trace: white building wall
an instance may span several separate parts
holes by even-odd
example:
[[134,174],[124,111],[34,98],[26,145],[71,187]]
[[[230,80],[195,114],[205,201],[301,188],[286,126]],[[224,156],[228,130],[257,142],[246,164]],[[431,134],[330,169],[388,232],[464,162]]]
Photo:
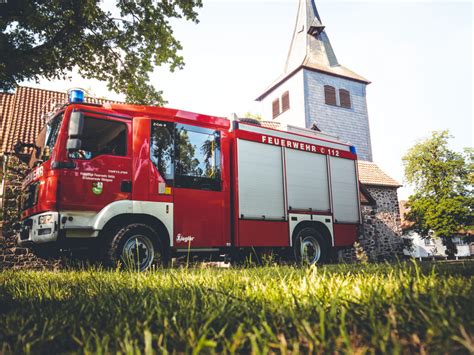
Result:
[[[412,240],[412,249],[404,249],[404,254],[417,258],[446,257],[446,248],[443,244],[441,239],[437,238],[424,239],[416,233],[409,233],[405,238]],[[457,237],[454,237],[454,243],[456,244],[457,252],[454,256],[461,257],[466,257],[470,256],[470,247],[468,243],[463,243],[461,239]]]
[[[305,127],[305,105],[304,88],[303,71],[300,70],[269,94],[262,101],[263,120],[280,122],[284,126],[288,124],[303,127]],[[287,91],[289,91],[290,101],[290,109],[278,115],[277,117],[273,118],[272,109],[272,102],[279,97],[280,107],[281,112],[281,100],[282,94]]]
[[[341,139],[355,146],[360,160],[365,160],[372,161],[372,154],[366,96],[366,84],[359,82],[326,74],[305,69],[303,69],[304,74],[305,108],[305,127],[310,128],[314,121],[318,127],[324,132],[335,134]],[[324,89],[325,85],[333,86],[336,90],[337,106],[329,105],[325,104]],[[344,108],[339,106],[339,89],[345,89],[350,92],[351,102],[351,108]]]

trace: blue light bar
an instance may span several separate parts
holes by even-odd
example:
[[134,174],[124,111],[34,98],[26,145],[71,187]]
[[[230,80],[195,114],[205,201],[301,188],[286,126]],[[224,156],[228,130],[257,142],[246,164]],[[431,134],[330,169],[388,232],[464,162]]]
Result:
[[80,103],[84,102],[84,99],[85,95],[83,90],[78,89],[74,89],[69,91],[69,102],[72,103]]
[[354,154],[357,154],[357,151],[355,146],[350,146],[350,152]]

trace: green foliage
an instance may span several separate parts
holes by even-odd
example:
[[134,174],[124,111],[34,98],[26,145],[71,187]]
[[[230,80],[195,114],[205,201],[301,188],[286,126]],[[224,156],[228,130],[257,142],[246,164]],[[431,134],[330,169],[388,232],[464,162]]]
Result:
[[464,154],[454,152],[447,147],[450,136],[447,130],[440,132],[434,132],[430,138],[413,146],[403,158],[405,169],[405,175],[407,182],[415,187],[415,194],[409,197],[408,204],[409,211],[406,218],[413,223],[410,229],[425,237],[432,231],[437,236],[442,238],[448,248],[448,253],[453,254],[455,248],[451,241],[451,237],[456,234],[463,228],[472,223],[474,198],[472,184],[474,175],[472,150],[466,149]]
[[367,254],[362,246],[359,242],[355,242],[354,245],[356,260],[361,263],[367,263],[369,259]]
[[250,112],[246,112],[244,115],[244,118],[250,118],[255,119],[259,121],[263,120],[262,119],[262,116],[259,114],[254,113]]
[[2,14],[0,18],[0,89],[9,90],[23,80],[37,80],[41,77],[49,79],[65,78],[68,72],[76,68],[83,77],[106,81],[110,90],[126,94],[126,101],[144,104],[163,104],[162,91],[157,91],[149,81],[149,75],[155,66],[168,65],[172,71],[184,65],[183,57],[178,54],[182,47],[179,41],[174,38],[170,19],[179,18],[197,22],[197,13],[195,9],[202,6],[202,0],[145,1],[116,0],[116,15],[104,9],[98,1],[92,0],[43,1],[39,0],[23,1],[10,1],[2,5]]
[[446,353],[467,354],[473,349],[474,313],[472,302],[474,295],[474,262],[430,266],[413,264],[387,265],[337,265],[305,268],[271,267],[236,269],[205,269],[181,268],[142,273],[92,270],[55,272],[27,272],[11,271],[0,273],[0,325],[0,348],[2,353],[136,353],[140,352],[215,353],[385,353]]

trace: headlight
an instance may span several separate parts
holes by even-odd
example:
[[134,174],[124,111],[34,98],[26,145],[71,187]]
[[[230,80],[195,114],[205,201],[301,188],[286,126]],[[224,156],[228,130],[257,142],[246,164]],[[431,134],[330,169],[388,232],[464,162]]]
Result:
[[39,216],[38,222],[40,223],[38,224],[48,224],[53,223],[53,215],[51,214],[47,214],[45,215]]

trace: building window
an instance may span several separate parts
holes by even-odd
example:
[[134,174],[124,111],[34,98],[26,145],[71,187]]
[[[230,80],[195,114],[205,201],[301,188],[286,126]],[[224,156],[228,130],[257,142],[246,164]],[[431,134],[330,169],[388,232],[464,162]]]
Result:
[[336,96],[336,91],[334,87],[327,85],[325,85],[324,88],[325,99],[325,103],[329,105],[337,105]]
[[425,238],[424,240],[424,244],[427,246],[434,245],[434,244],[431,239],[432,238]]
[[289,110],[290,106],[290,100],[289,91],[285,91],[287,92],[284,92],[281,99],[282,101],[282,112]]
[[272,103],[272,117],[274,118],[280,114],[280,107],[279,100],[277,97]]
[[346,108],[351,108],[351,102],[350,93],[349,91],[344,89],[341,89],[339,90],[340,106]]

